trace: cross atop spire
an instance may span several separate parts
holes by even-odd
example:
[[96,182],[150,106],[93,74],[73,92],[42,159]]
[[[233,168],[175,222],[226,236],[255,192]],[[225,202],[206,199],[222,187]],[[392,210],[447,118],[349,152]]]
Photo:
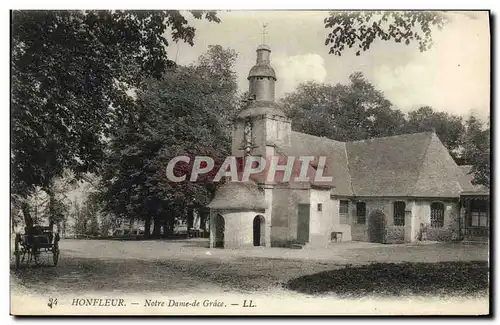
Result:
[[268,23],[266,23],[262,25],[262,44],[265,44],[265,37],[268,33],[267,34],[266,29],[268,25]]

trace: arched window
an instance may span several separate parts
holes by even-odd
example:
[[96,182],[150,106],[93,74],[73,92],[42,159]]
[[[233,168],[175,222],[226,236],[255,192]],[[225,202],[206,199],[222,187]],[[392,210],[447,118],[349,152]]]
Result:
[[435,202],[431,204],[431,227],[434,228],[440,228],[444,226],[444,204],[439,202]]
[[393,222],[394,226],[405,226],[405,212],[406,206],[405,202],[401,201],[394,202],[393,218]]

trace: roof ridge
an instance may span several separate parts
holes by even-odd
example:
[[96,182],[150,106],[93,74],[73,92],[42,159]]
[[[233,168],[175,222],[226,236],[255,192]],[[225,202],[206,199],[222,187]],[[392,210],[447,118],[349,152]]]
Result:
[[[432,139],[434,137],[431,136],[428,140],[427,147],[423,154],[421,158],[421,162],[420,167],[418,171],[418,175],[415,182],[413,182],[413,187],[411,193],[409,194],[410,196],[414,194],[416,186],[418,185],[418,181],[419,182],[422,175],[422,170],[423,172],[425,160],[428,155],[429,149],[431,147]],[[429,133],[430,132],[426,132],[421,132],[424,133]],[[433,134],[435,133],[431,132],[430,133]]]
[[323,140],[329,140],[335,143],[342,143],[342,144],[346,143],[346,142],[335,140],[328,137],[322,137],[314,135],[307,133],[306,133],[295,131],[292,130],[292,133],[294,133],[311,137]]
[[426,132],[407,133],[405,133],[397,135],[388,136],[380,137],[376,137],[358,140],[350,141],[346,141],[346,143],[351,143],[362,142],[372,140],[384,139],[401,137],[404,136],[414,136],[426,134],[431,136],[436,133],[430,131],[424,131]]

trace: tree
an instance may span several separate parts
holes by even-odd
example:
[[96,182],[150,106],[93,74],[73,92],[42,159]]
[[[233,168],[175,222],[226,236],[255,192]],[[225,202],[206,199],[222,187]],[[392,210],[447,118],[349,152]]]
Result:
[[487,130],[483,130],[474,137],[474,141],[475,145],[472,151],[473,155],[470,161],[472,165],[471,171],[474,175],[473,184],[482,185],[490,188],[491,169],[490,160],[491,154],[490,135],[490,131],[488,128]]
[[82,209],[79,202],[75,200],[73,203],[73,208],[70,214],[70,215],[73,220],[73,231],[75,236],[80,236],[86,233],[87,225],[87,220],[85,214],[82,213]]
[[229,136],[232,129],[231,124],[237,113],[240,106],[240,100],[236,95],[238,90],[237,83],[237,76],[234,68],[238,55],[233,49],[225,49],[219,45],[208,45],[208,51],[199,57],[195,65],[192,66],[195,70],[205,81],[209,90],[206,95],[210,97],[206,99],[211,103],[213,111],[219,116],[221,124],[225,125]]
[[[350,76],[350,83],[346,85],[330,85],[311,82],[299,85],[296,91],[288,94],[282,101],[284,109],[293,122],[292,128],[297,131],[341,141],[350,141],[408,133],[427,132],[435,132],[458,164],[472,164],[471,157],[482,157],[476,155],[478,148],[484,148],[486,139],[481,121],[472,116],[465,122],[461,116],[436,111],[432,108],[427,106],[409,112],[406,116],[385,98],[383,93],[366,80],[361,73],[355,73]],[[489,168],[489,162],[483,157],[484,164],[483,171]]]
[[[164,35],[169,30],[174,41],[182,40],[192,45],[195,31],[179,11],[13,11],[12,16],[12,50],[11,54],[12,92],[11,96],[12,126],[11,147],[12,193],[23,198],[29,197],[37,186],[47,190],[53,180],[67,169],[74,171],[77,177],[83,173],[97,170],[102,159],[106,140],[114,120],[125,114],[132,99],[125,92],[137,86],[144,76],[159,77],[172,63],[167,57],[166,49],[168,42]],[[219,22],[215,12],[191,11],[195,18]],[[23,200],[22,212],[28,226],[33,225],[27,200]]]
[[[210,184],[188,182],[174,183],[166,180],[166,166],[171,159],[180,155],[190,156],[193,160],[195,155],[208,155],[219,161],[223,161],[230,149],[230,139],[227,130],[227,123],[236,111],[236,82],[233,72],[219,69],[233,70],[235,52],[212,46],[206,55],[202,56],[199,63],[188,67],[176,67],[168,71],[160,81],[153,79],[147,79],[137,93],[137,99],[129,113],[124,119],[111,140],[109,153],[103,175],[101,199],[105,204],[105,210],[119,217],[139,217],[145,221],[145,236],[149,234],[150,223],[154,222],[153,235],[159,235],[161,226],[171,229],[176,216],[180,215],[195,198],[197,202],[208,203],[215,186]],[[210,68],[218,65],[217,69]]]
[[463,138],[463,151],[462,158],[464,164],[472,165],[471,172],[474,176],[473,181],[474,184],[483,185],[489,188],[490,186],[490,175],[491,171],[490,160],[491,152],[490,135],[490,131],[489,127],[485,128],[481,120],[471,114],[465,122],[465,130]]
[[449,21],[443,12],[428,11],[338,11],[332,13],[324,20],[325,28],[331,30],[325,41],[325,45],[330,47],[329,53],[340,56],[346,47],[350,48],[354,47],[357,48],[356,55],[360,55],[362,52],[367,51],[375,40],[392,41],[399,43],[403,42],[407,45],[417,41],[420,52],[429,49],[432,45],[432,27],[434,26],[440,29]]
[[425,106],[408,113],[407,121],[405,127],[405,133],[427,132],[434,131],[445,146],[450,152],[453,158],[459,163],[461,158],[462,136],[465,132],[463,121],[462,117],[443,112],[436,112],[432,107]]
[[404,116],[402,112],[393,108],[391,103],[384,97],[383,93],[377,90],[359,72],[351,74],[349,85],[328,85],[311,82],[299,85],[296,91],[287,95],[282,101],[285,112],[293,121],[292,128],[296,131],[307,133],[322,137],[327,137],[339,141],[350,141],[397,134],[401,133],[404,122]]
[[53,230],[54,225],[57,225],[58,231],[60,231],[61,225],[65,220],[67,216],[69,209],[67,205],[65,204],[64,199],[58,193],[50,192],[47,207],[45,213],[45,215],[49,222],[49,227]]
[[115,223],[112,216],[108,214],[103,214],[101,217],[99,225],[98,224],[99,232],[100,236],[105,237],[109,236],[110,229],[111,230],[113,230]]
[[474,115],[470,114],[465,121],[464,125],[464,129],[461,135],[461,142],[463,149],[461,160],[463,165],[471,164],[474,158],[475,152],[478,145],[477,140],[481,139],[481,134],[484,128],[482,121]]

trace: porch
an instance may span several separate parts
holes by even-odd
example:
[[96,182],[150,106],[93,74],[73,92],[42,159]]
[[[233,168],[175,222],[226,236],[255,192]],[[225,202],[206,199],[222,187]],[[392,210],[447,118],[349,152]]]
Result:
[[490,233],[490,199],[489,192],[483,191],[479,192],[463,192],[460,196],[461,211],[460,226],[460,230],[461,240],[473,242],[488,242]]

